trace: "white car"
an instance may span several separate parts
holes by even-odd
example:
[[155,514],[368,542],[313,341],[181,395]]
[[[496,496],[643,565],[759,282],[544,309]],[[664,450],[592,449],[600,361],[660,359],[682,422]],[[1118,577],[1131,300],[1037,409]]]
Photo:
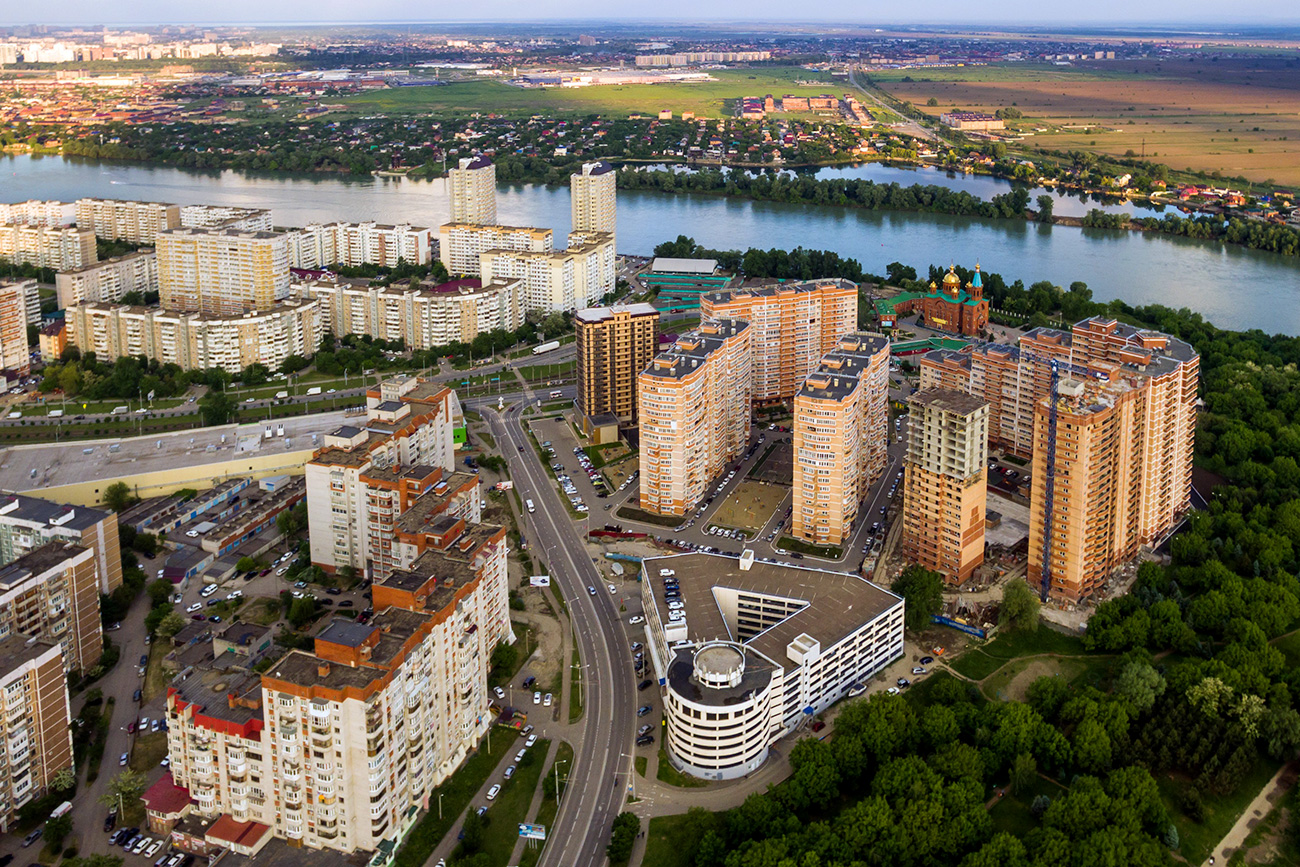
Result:
[[544,707],[550,707],[552,704],[552,693],[548,693],[544,695],[543,704]]
[[143,852],[144,856],[148,858],[154,857],[164,844],[164,840],[156,840]]
[[607,585],[608,589],[611,594],[617,594],[617,587],[611,583]]
[[678,600],[672,600],[668,602],[667,606],[670,610],[675,611],[684,609],[684,604]]
[[644,617],[637,615],[639,616],[634,616],[629,619],[629,625],[636,625],[640,624],[644,622]]
[[541,693],[536,691],[533,694],[533,704],[537,705],[541,703]]
[[495,686],[493,689],[494,693],[498,699],[505,699],[505,693],[503,689],[499,686]]
[[486,798],[489,800],[493,800],[499,793],[501,789],[501,784],[495,784],[487,791]]
[[185,536],[192,538],[197,538],[199,534],[194,530],[190,530],[185,532]]
[[201,610],[203,607],[202,603],[196,602],[188,606],[186,610],[188,613],[192,613]]
[[149,837],[144,837],[132,847],[132,853],[137,855],[142,853],[144,849],[153,843],[153,838]]
[[200,595],[205,598],[217,592],[218,587],[214,584],[208,584],[201,591]]
[[235,590],[225,596],[226,600],[236,600],[242,598],[243,594],[241,590]]
[[537,740],[537,734],[533,734],[528,736],[525,744],[526,748],[531,748],[535,744]]

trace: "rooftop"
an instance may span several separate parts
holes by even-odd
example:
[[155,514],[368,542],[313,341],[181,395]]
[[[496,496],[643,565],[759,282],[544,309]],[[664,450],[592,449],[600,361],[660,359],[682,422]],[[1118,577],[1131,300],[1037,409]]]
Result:
[[967,415],[977,411],[986,405],[985,401],[969,393],[940,388],[934,388],[912,395],[907,402],[913,406],[926,408],[931,407],[961,415]]
[[630,304],[589,308],[578,310],[575,314],[575,320],[586,323],[594,323],[603,321],[621,313],[633,316],[658,316],[660,311],[652,305],[647,303],[634,303]]
[[60,526],[81,531],[91,527],[108,517],[109,513],[98,509],[82,506],[73,506],[57,503],[23,494],[5,492],[0,494],[0,520],[20,520],[48,526]]
[[359,647],[367,640],[377,627],[367,624],[359,624],[354,621],[345,619],[333,619],[328,624],[316,637],[322,641],[349,647]]
[[[325,662],[313,654],[299,650],[291,651],[271,666],[264,677],[305,687],[321,687],[334,690],[363,689],[378,680],[398,656],[408,640],[429,622],[430,614],[393,607],[377,613],[371,623],[361,628],[377,630],[379,637],[371,652],[367,663],[356,667],[330,662],[326,671],[322,674],[322,666]],[[338,623],[354,627],[358,625],[350,621],[334,619],[319,636],[323,638]],[[356,640],[355,634],[347,634],[348,639]]]
[[815,292],[830,286],[856,291],[856,284],[841,277],[790,283],[774,283],[766,285],[705,293],[714,303],[725,304],[732,300],[748,297],[773,298],[792,293],[803,294]]
[[734,319],[720,319],[711,323],[712,334],[703,330],[694,331],[682,336],[669,348],[658,355],[642,374],[669,379],[680,379],[698,369],[715,352],[724,346],[727,340],[749,328],[748,322]]
[[653,260],[651,270],[655,272],[662,272],[707,275],[713,275],[717,269],[717,259],[693,259],[670,257],[657,257]]
[[0,587],[11,587],[21,583],[33,575],[38,575],[54,568],[90,549],[72,543],[62,542],[50,542],[0,567]]
[[15,632],[0,641],[0,675],[4,675],[24,664],[35,660],[58,645],[54,644],[38,638],[26,636]]

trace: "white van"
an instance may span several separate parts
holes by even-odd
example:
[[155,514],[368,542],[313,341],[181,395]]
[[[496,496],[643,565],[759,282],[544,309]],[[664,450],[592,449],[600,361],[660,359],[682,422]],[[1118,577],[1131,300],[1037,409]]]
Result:
[[286,399],[289,395],[287,391],[279,391],[275,395],[276,399]]
[[526,499],[525,504],[528,512],[531,513],[535,512],[535,505],[531,499]]

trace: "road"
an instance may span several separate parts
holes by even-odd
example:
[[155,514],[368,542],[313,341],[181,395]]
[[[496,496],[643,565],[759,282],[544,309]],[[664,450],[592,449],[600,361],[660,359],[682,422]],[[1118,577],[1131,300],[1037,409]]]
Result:
[[[903,122],[896,124],[891,124],[891,128],[914,137],[934,142],[941,145],[949,144],[934,132],[922,126],[914,120],[903,117]],[[886,104],[871,91],[860,84],[856,79],[854,68],[850,63],[848,69],[849,83],[879,108],[895,114],[900,114],[895,109]]]
[[536,511],[526,516],[526,530],[533,551],[544,551],[550,574],[564,596],[572,620],[573,634],[593,688],[586,694],[586,706],[575,740],[572,779],[539,863],[543,867],[602,864],[614,817],[620,812],[632,769],[635,695],[634,674],[622,649],[625,638],[615,600],[606,593],[588,594],[585,587],[604,585],[574,525],[520,423],[525,403],[515,403],[503,412],[487,409],[483,413],[509,462],[516,492],[538,505]]

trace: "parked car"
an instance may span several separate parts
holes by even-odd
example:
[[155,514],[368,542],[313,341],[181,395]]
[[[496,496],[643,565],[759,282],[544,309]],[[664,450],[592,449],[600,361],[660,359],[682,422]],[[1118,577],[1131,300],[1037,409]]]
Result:
[[640,717],[644,716],[652,712],[653,708],[649,705],[639,707],[637,711],[637,716]]
[[543,700],[543,707],[550,707],[552,704],[552,693],[546,693]]
[[489,800],[494,800],[501,790],[501,784],[495,784],[487,791],[486,798]]
[[647,746],[654,743],[654,735],[647,734],[636,738],[636,746]]
[[643,691],[648,688],[652,685],[652,682],[649,678],[640,682],[637,687],[638,691]]
[[29,847],[37,841],[43,834],[43,828],[37,828],[26,836],[22,844],[23,848]]
[[506,780],[511,779],[516,769],[515,765],[508,766],[503,775]]
[[493,691],[495,695],[498,699],[505,699],[505,693],[503,689],[499,686],[493,687]]
[[126,766],[129,761],[129,754],[125,752],[121,754],[119,761],[119,766]]
[[538,690],[533,693],[533,704],[538,706],[541,702],[541,694]]

